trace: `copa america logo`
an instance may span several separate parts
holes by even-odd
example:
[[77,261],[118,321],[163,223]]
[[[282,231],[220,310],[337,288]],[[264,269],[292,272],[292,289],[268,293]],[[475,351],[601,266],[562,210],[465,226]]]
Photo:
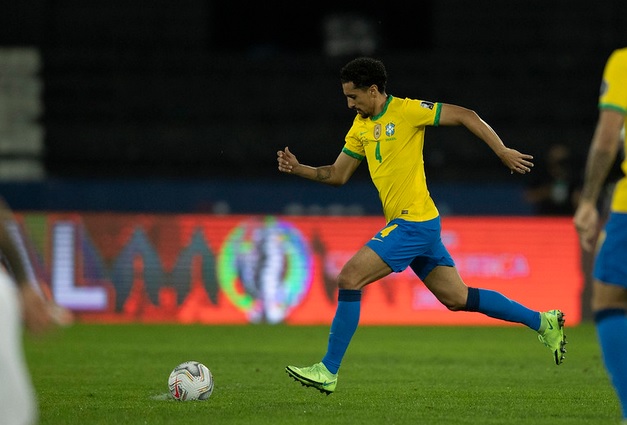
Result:
[[247,314],[249,321],[253,323],[280,323],[286,318],[292,309],[300,303],[309,290],[312,272],[312,261],[308,246],[304,238],[297,228],[290,224],[273,217],[260,217],[246,220],[240,223],[230,232],[222,246],[218,261],[218,278],[220,287],[232,303]]

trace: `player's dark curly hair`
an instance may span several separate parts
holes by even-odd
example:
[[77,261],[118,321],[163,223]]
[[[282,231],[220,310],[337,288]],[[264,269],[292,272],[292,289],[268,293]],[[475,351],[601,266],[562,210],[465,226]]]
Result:
[[342,83],[352,82],[356,88],[367,88],[374,84],[378,87],[380,93],[384,93],[385,91],[387,79],[387,73],[384,65],[381,61],[367,57],[362,57],[353,60],[346,64],[340,71],[340,79]]

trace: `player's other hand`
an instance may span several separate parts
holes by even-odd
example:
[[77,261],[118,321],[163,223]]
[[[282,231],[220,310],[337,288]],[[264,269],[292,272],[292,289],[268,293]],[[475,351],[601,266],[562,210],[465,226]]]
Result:
[[524,154],[514,149],[507,148],[498,154],[504,165],[508,167],[513,175],[514,172],[521,174],[529,173],[534,165],[532,161],[534,156],[528,154]]
[[573,220],[574,225],[578,233],[582,249],[588,252],[592,252],[595,246],[597,232],[597,228],[599,221],[599,214],[595,204],[588,201],[581,201],[575,213]]
[[294,171],[295,167],[299,165],[297,158],[291,153],[288,147],[283,150],[279,150],[277,153],[277,157],[278,167],[279,171],[286,173],[291,173]]
[[21,296],[23,320],[27,329],[34,333],[41,333],[49,329],[53,323],[53,318],[49,311],[45,300],[29,283],[25,283],[21,288],[20,294]]

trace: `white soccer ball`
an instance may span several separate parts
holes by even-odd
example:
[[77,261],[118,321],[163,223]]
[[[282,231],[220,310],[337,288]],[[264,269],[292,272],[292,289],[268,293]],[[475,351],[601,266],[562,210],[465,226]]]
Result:
[[169,376],[168,381],[169,390],[174,399],[179,401],[202,400],[207,400],[212,393],[214,385],[213,377],[209,369],[202,363],[195,361],[187,361],[175,367]]

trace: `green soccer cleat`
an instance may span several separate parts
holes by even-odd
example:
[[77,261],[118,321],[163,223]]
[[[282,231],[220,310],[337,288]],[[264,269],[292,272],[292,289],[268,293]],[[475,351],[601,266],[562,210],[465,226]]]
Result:
[[321,362],[309,367],[303,367],[287,366],[285,369],[288,374],[295,380],[303,385],[318,389],[319,391],[328,395],[334,392],[337,382],[338,374],[331,373],[322,362]]
[[555,363],[559,366],[564,359],[566,351],[565,347],[566,343],[566,337],[563,330],[565,321],[563,313],[559,310],[551,310],[549,311],[540,313],[542,317],[542,324],[546,323],[546,327],[541,333],[539,330],[538,339],[553,352]]

